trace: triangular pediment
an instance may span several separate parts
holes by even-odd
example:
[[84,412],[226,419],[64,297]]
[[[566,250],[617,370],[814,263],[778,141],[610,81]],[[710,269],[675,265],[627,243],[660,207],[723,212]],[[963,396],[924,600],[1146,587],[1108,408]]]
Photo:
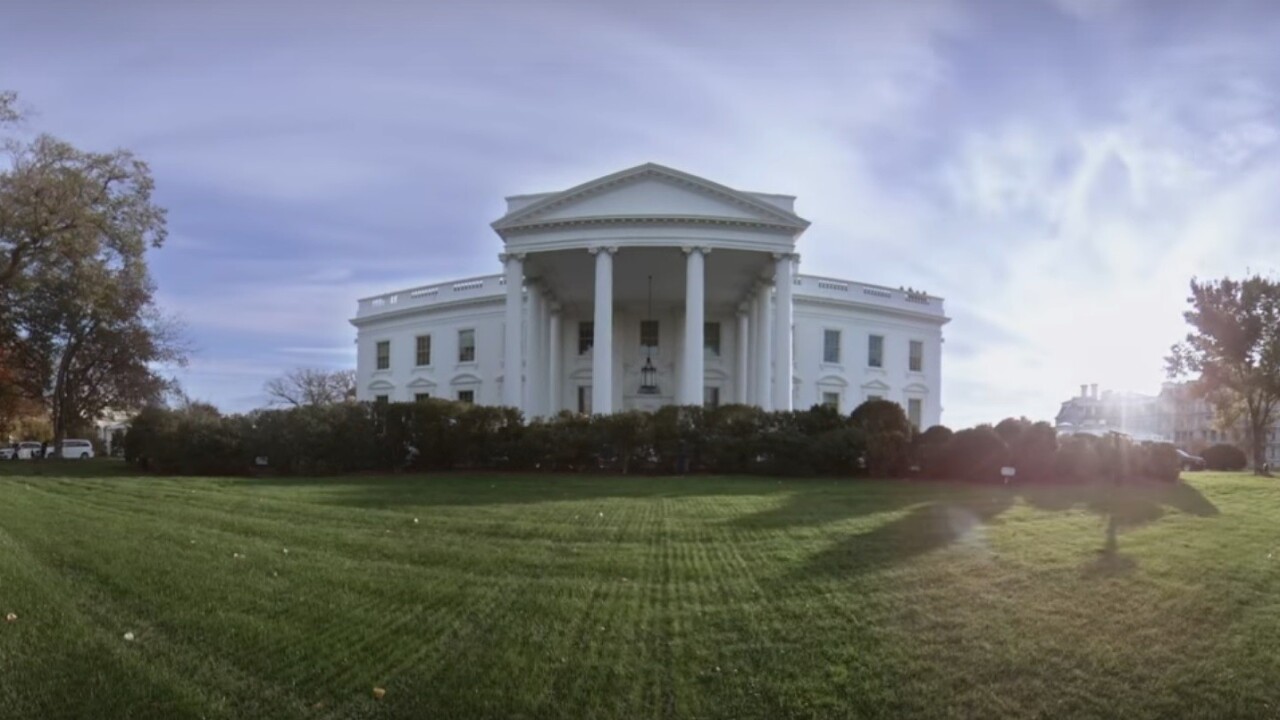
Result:
[[565,191],[546,195],[531,203],[521,205],[493,224],[496,230],[549,223],[616,218],[681,218],[722,220],[764,224],[802,229],[809,223],[793,213],[756,197],[692,175],[654,164],[646,164],[588,182]]

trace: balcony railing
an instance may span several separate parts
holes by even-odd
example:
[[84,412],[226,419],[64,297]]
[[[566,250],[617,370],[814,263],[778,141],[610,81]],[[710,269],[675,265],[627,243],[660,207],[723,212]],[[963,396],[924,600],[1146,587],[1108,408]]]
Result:
[[839,300],[850,302],[896,307],[918,313],[924,313],[942,316],[943,312],[943,300],[919,291],[893,288],[830,278],[806,275],[798,275],[795,281],[797,296]]
[[492,275],[408,289],[360,299],[358,303],[357,317],[364,317],[407,308],[420,307],[466,300],[502,296],[505,292],[505,275]]

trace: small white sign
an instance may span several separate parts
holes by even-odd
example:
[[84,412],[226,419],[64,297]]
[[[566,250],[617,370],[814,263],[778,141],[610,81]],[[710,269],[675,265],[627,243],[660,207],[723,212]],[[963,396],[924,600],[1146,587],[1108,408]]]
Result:
[[1008,466],[1004,466],[1001,470],[1001,475],[1006,478],[1013,477],[1016,475],[1016,468]]
[[256,456],[255,459],[255,465],[260,466],[268,466],[268,460],[267,456]]

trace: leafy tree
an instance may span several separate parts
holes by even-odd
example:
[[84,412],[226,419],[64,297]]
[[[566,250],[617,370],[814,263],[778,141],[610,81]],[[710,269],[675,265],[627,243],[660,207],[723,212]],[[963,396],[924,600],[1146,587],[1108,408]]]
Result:
[[296,407],[312,405],[327,405],[355,399],[356,376],[354,370],[339,370],[333,371],[311,368],[297,368],[280,377],[272,379],[265,384],[264,389],[272,404],[278,404]]
[[183,361],[184,356],[177,326],[160,315],[152,301],[153,288],[141,258],[131,259],[118,268],[113,260],[100,257],[78,257],[42,263],[31,290],[23,294],[14,312],[17,353],[30,395],[45,399],[52,420],[54,441],[59,444],[69,431],[84,429],[107,408],[128,409],[159,401],[170,385],[153,367]]
[[[53,421],[55,441],[61,441],[69,427],[90,422],[106,406],[127,410],[157,398],[165,384],[153,367],[183,359],[176,326],[161,317],[153,302],[153,289],[145,259],[146,249],[162,245],[166,232],[164,210],[152,203],[153,182],[148,167],[128,152],[88,153],[49,135],[39,135],[27,143],[11,137],[3,143],[10,162],[0,166],[0,363],[13,388],[19,388],[26,397],[44,402]],[[0,92],[0,125],[17,119],[16,94]]]
[[1229,427],[1243,422],[1249,436],[1255,474],[1264,474],[1266,436],[1280,405],[1280,281],[1254,276],[1241,280],[1191,281],[1190,309],[1183,315],[1192,329],[1183,342],[1174,345],[1167,359],[1167,368],[1170,378],[1198,374],[1195,389],[1214,404],[1221,424]]

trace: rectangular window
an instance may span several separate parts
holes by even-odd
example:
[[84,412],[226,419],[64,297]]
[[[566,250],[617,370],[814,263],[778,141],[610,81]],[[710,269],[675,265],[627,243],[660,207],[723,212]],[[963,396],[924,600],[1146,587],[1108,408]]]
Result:
[[592,410],[592,388],[588,385],[580,385],[577,389],[577,400],[578,412],[581,414],[591,414]]
[[909,343],[909,371],[914,372],[922,372],[923,364],[923,341],[911,340]]
[[374,400],[376,404],[382,405],[386,405],[389,401],[389,395],[376,395]]
[[475,334],[474,329],[459,330],[458,337],[459,354],[458,357],[459,362],[474,362],[476,357]]
[[922,400],[917,398],[908,399],[908,418],[911,424],[918,430],[920,429],[922,420]]
[[867,402],[878,401],[883,400],[882,396],[878,395],[868,395],[866,399]]
[[839,406],[840,396],[838,392],[822,392],[822,404],[839,410]]
[[883,368],[883,359],[884,337],[880,335],[870,335],[868,346],[868,366],[875,368]]
[[376,370],[384,370],[390,368],[390,340],[378,341],[376,344]]
[[431,335],[422,335],[416,337],[416,366],[427,366],[431,364]]
[[708,409],[714,409],[719,407],[720,403],[720,388],[716,386],[704,386],[704,407]]
[[431,397],[429,393],[415,393],[414,398],[416,402],[422,402],[427,400]]
[[655,320],[642,320],[640,326],[640,345],[645,348],[657,348],[659,343],[659,323]]
[[718,322],[708,322],[704,324],[704,347],[707,352],[717,357],[721,356],[721,324]]
[[592,350],[594,341],[594,322],[579,322],[578,327],[578,351],[579,355],[584,355]]
[[840,344],[841,334],[839,330],[831,329],[824,330],[823,347],[823,363],[840,364]]
[[457,391],[457,398],[458,402],[469,405],[474,403],[475,391],[468,389],[466,390],[461,390]]

